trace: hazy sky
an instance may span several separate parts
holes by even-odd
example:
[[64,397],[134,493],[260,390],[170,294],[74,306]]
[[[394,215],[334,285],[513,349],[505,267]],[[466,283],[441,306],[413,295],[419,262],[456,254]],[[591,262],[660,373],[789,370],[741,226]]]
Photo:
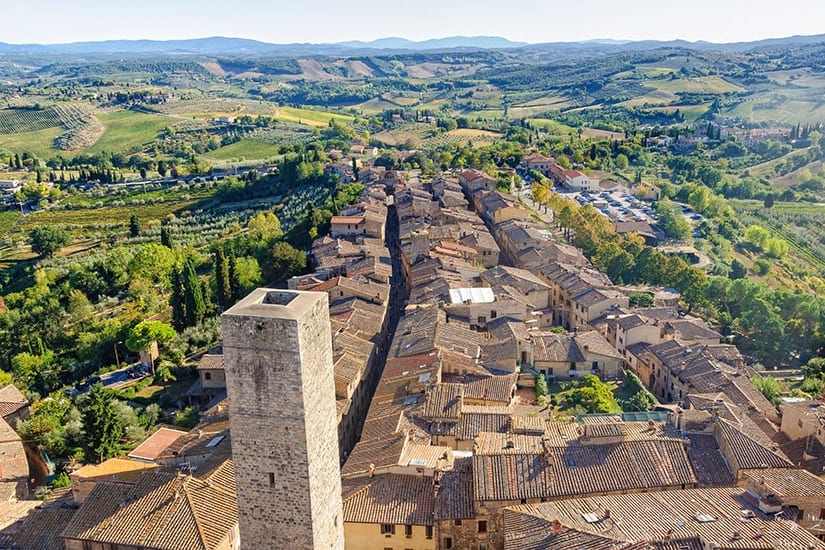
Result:
[[417,40],[458,35],[494,35],[525,42],[571,41],[598,38],[634,39],[682,39],[730,42],[791,35],[825,33],[825,0],[497,0],[354,0],[11,0],[3,3],[0,43],[47,43],[115,39],[165,39],[219,36],[245,37],[273,43],[309,42],[318,43],[397,36]]

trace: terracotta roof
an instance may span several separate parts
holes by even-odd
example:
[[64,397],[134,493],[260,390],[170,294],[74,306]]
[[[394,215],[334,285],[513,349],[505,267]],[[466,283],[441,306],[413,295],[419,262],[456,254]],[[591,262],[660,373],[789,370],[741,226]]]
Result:
[[[708,548],[710,542],[715,542],[720,550],[737,549],[807,548],[820,549],[825,548],[825,543],[790,521],[777,521],[773,515],[768,516],[759,511],[757,504],[742,488],[707,488],[657,492],[598,496],[557,501],[509,508],[505,514],[505,548],[546,548],[546,546],[511,546],[536,530],[528,527],[532,524],[516,514],[533,515],[549,523],[556,522],[564,527],[597,536],[609,538],[618,543],[644,540],[648,548],[676,549],[681,547],[671,543],[678,541],[688,548],[696,548],[696,538],[705,543],[697,548]],[[594,548],[612,548],[612,544],[604,543]],[[747,511],[751,519],[743,520],[743,510]]]
[[0,388],[0,416],[4,418],[29,405],[29,401],[13,383]]
[[435,493],[432,478],[394,474],[383,474],[371,478],[356,480],[343,480],[344,492],[347,493],[347,485],[357,484],[359,488],[344,499],[343,505],[344,521],[354,523],[409,525],[433,525],[433,517],[435,505]]
[[181,475],[152,471],[143,473],[136,485],[131,487],[102,482],[96,485],[83,505],[64,530],[62,537],[71,539],[165,550],[216,549],[232,530],[237,528],[238,516],[232,462],[227,460],[222,467],[206,480]]
[[159,456],[171,445],[180,438],[187,435],[188,432],[162,427],[148,437],[137,447],[129,453],[128,457],[144,460],[154,460]]
[[197,365],[197,369],[224,369],[224,359],[222,347],[217,347],[210,350],[202,356]]
[[430,388],[427,393],[424,410],[422,414],[424,418],[442,420],[459,419],[461,415],[463,397],[464,393],[464,386],[460,384],[448,383],[442,383]]
[[698,483],[683,444],[674,440],[644,440],[607,444],[580,445],[576,442],[560,447],[548,447],[543,454],[511,454],[488,456],[473,455],[473,463],[475,499],[480,500],[512,500],[556,497],[660,487],[687,485]]
[[727,420],[720,418],[717,425],[717,438],[724,443],[734,457],[739,468],[746,469],[771,468],[790,468],[795,467],[781,451],[767,447],[747,435],[733,424]]
[[673,333],[676,339],[682,341],[688,341],[714,339],[717,340],[721,338],[721,334],[710,328],[702,321],[698,319],[674,319],[666,321],[663,325],[664,329],[668,332]]
[[780,468],[750,470],[744,476],[758,484],[764,483],[774,495],[780,498],[791,497],[820,497],[825,499],[825,479],[812,474],[805,470]]
[[727,486],[733,483],[734,477],[719,448],[718,442],[712,434],[702,433],[690,433],[685,435],[690,442],[687,451],[697,477],[701,486]]
[[468,519],[476,517],[473,502],[472,479],[472,459],[468,458],[456,458],[453,469],[441,474],[438,493],[436,498],[435,519]]
[[107,478],[111,480],[121,480],[125,478],[132,480],[138,479],[142,471],[149,469],[157,468],[159,465],[120,458],[111,458],[97,465],[89,464],[71,473],[71,478],[83,478],[87,479],[98,478]]
[[470,380],[464,384],[464,399],[482,400],[509,403],[512,397],[514,387],[518,378],[518,374],[510,374],[499,376],[467,376]]
[[567,334],[545,333],[535,333],[530,336],[534,346],[534,361],[561,362],[581,362],[585,360],[572,335]]

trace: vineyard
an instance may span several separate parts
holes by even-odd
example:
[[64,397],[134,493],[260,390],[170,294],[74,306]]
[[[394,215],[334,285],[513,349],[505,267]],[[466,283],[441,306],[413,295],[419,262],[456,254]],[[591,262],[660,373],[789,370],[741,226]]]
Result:
[[62,125],[60,116],[55,108],[41,109],[30,109],[4,109],[0,110],[0,134],[5,135],[33,132]]
[[501,134],[484,130],[466,129],[457,129],[428,138],[422,144],[423,149],[434,149],[448,145],[466,145],[471,143],[475,146],[486,146],[491,144],[502,137]]
[[91,146],[98,141],[105,131],[105,127],[96,117],[91,107],[81,106],[74,104],[62,104],[53,108],[58,113],[61,122],[67,130],[55,139],[55,148],[60,150],[69,151],[83,149]]

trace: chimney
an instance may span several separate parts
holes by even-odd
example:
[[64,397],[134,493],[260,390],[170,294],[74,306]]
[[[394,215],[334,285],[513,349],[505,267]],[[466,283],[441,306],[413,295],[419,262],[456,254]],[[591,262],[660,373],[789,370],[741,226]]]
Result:
[[369,468],[369,476],[370,478],[374,477],[375,468],[375,464],[374,463],[370,463]]
[[610,519],[611,519],[611,513],[610,509],[605,509],[604,512],[603,519],[607,520]]

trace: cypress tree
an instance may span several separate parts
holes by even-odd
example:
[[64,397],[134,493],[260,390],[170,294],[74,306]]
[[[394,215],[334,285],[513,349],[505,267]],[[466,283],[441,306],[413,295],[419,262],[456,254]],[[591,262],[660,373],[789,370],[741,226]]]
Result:
[[136,214],[131,214],[129,224],[130,233],[131,237],[135,237],[139,236],[140,232],[140,226],[138,218]]
[[114,394],[110,390],[106,389],[98,382],[91,389],[80,407],[82,415],[84,428],[84,449],[87,461],[99,463],[120,453],[119,444],[123,435],[123,423],[115,404]]
[[195,268],[194,261],[190,255],[185,261],[183,267],[184,304],[186,323],[187,326],[195,326],[203,319],[206,309],[200,284]]
[[229,263],[228,270],[230,291],[232,302],[241,299],[242,287],[240,283],[237,262],[237,257],[233,256],[229,258]]
[[222,246],[215,251],[214,258],[214,269],[217,293],[216,298],[218,304],[225,307],[229,305],[232,301],[232,287],[230,281],[230,272],[229,261]]
[[187,327],[186,320],[186,316],[183,281],[182,274],[179,268],[175,266],[170,276],[171,282],[171,291],[170,304],[172,308],[172,325],[175,330],[179,332],[183,330]]
[[171,232],[168,226],[161,226],[160,236],[161,244],[169,248],[173,248],[172,243]]

